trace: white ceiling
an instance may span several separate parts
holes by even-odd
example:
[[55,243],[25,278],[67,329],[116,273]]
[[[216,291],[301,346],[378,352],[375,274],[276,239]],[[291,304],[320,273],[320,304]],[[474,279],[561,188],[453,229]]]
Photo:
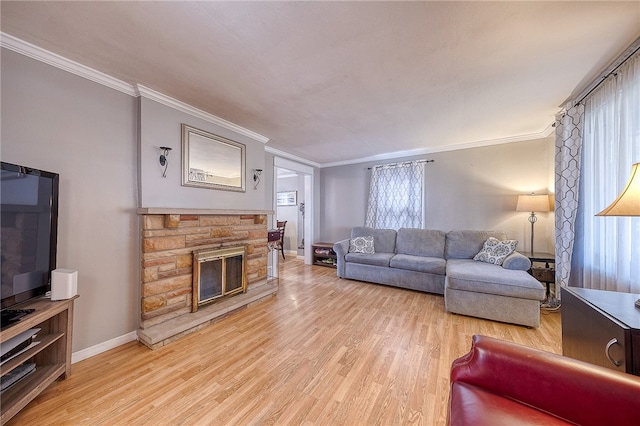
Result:
[[270,138],[267,146],[316,163],[326,165],[397,155],[437,151],[546,136],[560,105],[580,92],[640,34],[640,2],[275,2],[1,2],[1,31],[131,84],[139,84]]

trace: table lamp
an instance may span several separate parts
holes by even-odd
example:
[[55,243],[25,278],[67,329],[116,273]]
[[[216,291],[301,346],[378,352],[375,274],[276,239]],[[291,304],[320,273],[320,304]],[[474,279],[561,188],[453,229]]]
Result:
[[533,257],[534,249],[534,225],[537,220],[536,212],[546,212],[550,211],[549,199],[549,195],[537,195],[533,194],[527,195],[520,195],[517,202],[516,211],[525,211],[531,213],[528,219],[531,224],[531,254]]
[[631,176],[626,186],[615,200],[606,208],[595,216],[640,216],[640,163],[635,163],[632,167]]
[[[596,216],[640,216],[640,163],[636,163],[632,165],[631,176],[627,184],[620,194],[607,208],[596,214]],[[640,298],[635,303],[636,307],[640,308]]]

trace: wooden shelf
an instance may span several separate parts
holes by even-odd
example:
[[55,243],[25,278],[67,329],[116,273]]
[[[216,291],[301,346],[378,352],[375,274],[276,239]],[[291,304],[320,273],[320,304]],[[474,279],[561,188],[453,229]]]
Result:
[[333,250],[333,243],[320,242],[312,244],[312,250],[313,264],[321,266],[337,268],[337,258],[336,254]]
[[29,314],[20,321],[2,330],[0,341],[4,342],[27,330],[34,328],[41,328],[34,340],[40,343],[4,363],[0,368],[1,375],[5,375],[26,362],[35,362],[36,369],[0,394],[1,416],[1,423],[4,424],[36,397],[47,387],[56,380],[65,378],[71,373],[71,345],[73,321],[73,301],[77,296],[71,299],[59,301],[53,301],[43,298],[21,304],[15,309],[36,309],[33,313]]
[[3,425],[6,422],[22,409],[45,389],[65,372],[65,364],[55,364],[44,366],[36,366],[36,370],[18,382],[2,393],[2,410],[1,419]]
[[[41,342],[39,344],[29,349],[23,353],[11,359],[0,366],[0,371],[3,376],[13,370],[43,350],[56,341],[64,336],[64,333],[57,333],[55,334],[44,335],[38,334],[37,337],[33,340]],[[2,402],[4,403],[4,398]]]

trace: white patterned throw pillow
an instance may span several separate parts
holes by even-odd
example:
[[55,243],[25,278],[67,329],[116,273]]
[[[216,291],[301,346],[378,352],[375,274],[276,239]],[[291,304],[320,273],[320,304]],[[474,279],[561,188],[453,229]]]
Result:
[[356,237],[351,239],[350,242],[349,252],[356,253],[373,254],[375,253],[374,246],[374,236],[365,236],[363,237]]
[[473,259],[479,261],[499,265],[501,265],[506,257],[515,251],[518,241],[516,240],[499,240],[494,237],[489,237],[485,242],[482,249]]

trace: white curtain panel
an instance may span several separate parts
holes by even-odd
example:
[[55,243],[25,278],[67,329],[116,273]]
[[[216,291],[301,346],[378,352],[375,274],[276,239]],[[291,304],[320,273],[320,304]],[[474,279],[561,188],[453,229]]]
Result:
[[640,293],[640,217],[598,217],[594,216],[615,200],[629,179],[632,164],[640,161],[640,56],[636,55],[622,66],[587,99],[585,109],[582,173],[582,187],[580,204],[581,214],[582,260],[582,284],[585,288]]
[[422,228],[423,207],[424,161],[415,161],[403,163],[375,166],[372,169],[368,206],[365,222],[365,226],[381,229]]
[[565,112],[556,116],[555,162],[555,188],[556,196],[555,200],[556,278],[555,296],[560,297],[560,287],[568,285],[571,269],[574,244],[576,215],[578,207],[580,179],[582,136],[584,109],[582,104],[574,106],[568,106]]

